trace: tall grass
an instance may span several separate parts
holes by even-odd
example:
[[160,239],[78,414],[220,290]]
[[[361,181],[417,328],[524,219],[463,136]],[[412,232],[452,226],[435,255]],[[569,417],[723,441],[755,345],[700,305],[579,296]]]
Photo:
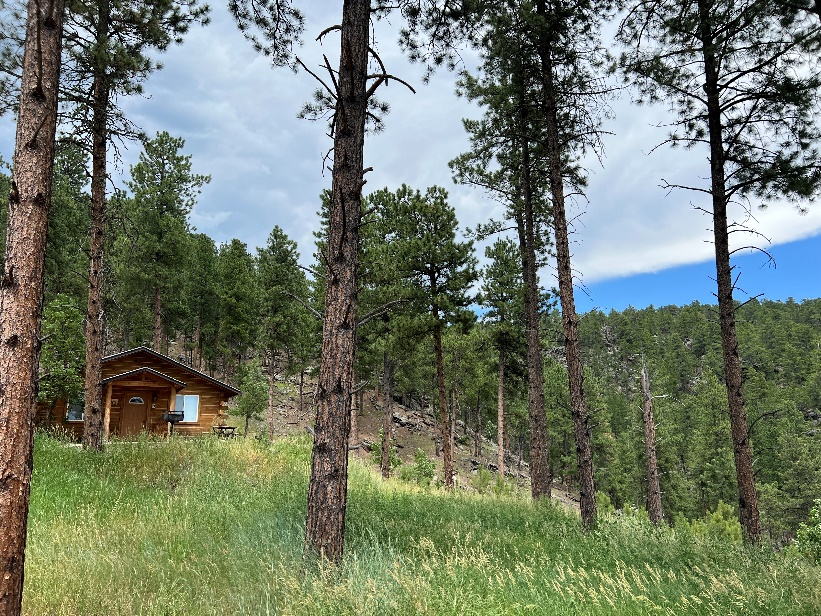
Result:
[[310,445],[306,438],[287,438],[270,446],[246,440],[182,439],[112,444],[102,455],[85,452],[41,435],[36,442],[24,604],[25,614],[83,615],[314,614],[688,614],[821,614],[821,570],[795,557],[696,536],[681,530],[654,528],[637,516],[605,519],[594,533],[583,534],[576,517],[549,503],[531,504],[526,498],[452,494],[391,482],[384,483],[365,465],[352,461],[345,561],[339,569],[302,561],[302,547]]

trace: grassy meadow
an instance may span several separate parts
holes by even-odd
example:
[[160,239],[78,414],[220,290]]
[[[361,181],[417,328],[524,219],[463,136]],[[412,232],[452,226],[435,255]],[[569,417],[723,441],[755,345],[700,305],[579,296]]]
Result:
[[113,444],[99,456],[43,435],[36,438],[24,599],[24,614],[74,615],[395,614],[465,615],[474,614],[775,614],[821,614],[821,571],[790,551],[780,554],[682,530],[654,528],[639,515],[607,516],[593,533],[583,534],[577,517],[550,503],[531,504],[526,495],[491,496],[465,492],[450,493],[393,481],[385,483],[367,465],[352,459],[345,562],[340,569],[302,561],[302,547],[310,449],[307,437],[291,437],[269,445],[252,440],[182,439]]

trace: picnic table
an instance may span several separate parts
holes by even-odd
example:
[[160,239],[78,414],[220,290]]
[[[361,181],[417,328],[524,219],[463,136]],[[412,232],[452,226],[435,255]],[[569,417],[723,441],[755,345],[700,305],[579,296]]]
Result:
[[228,425],[219,425],[215,426],[212,426],[212,432],[220,438],[231,438],[236,436],[236,427]]

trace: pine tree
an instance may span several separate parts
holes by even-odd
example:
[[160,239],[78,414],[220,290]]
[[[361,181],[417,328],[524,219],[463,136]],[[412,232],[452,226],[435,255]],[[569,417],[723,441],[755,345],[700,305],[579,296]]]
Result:
[[624,2],[629,10],[619,29],[619,39],[629,48],[620,61],[626,75],[646,101],[667,101],[678,115],[665,144],[706,148],[710,169],[708,186],[669,186],[707,193],[712,221],[724,370],[737,478],[740,520],[748,541],[759,542],[760,526],[736,325],[735,280],[731,263],[730,232],[745,230],[744,224],[732,221],[729,213],[732,202],[748,206],[752,199],[764,204],[781,196],[799,201],[817,194],[821,177],[817,144],[820,134],[815,122],[821,76],[815,51],[821,39],[819,21],[788,4],[756,0],[690,0],[683,2],[657,0],[642,3]]
[[257,250],[257,266],[259,281],[261,313],[260,335],[254,347],[264,352],[267,364],[269,394],[268,405],[268,429],[269,439],[273,439],[274,419],[274,396],[276,379],[280,371],[289,374],[299,365],[299,351],[306,343],[305,339],[313,334],[311,316],[306,307],[309,290],[306,278],[298,263],[299,256],[296,243],[289,239],[282,229],[276,226],[269,235],[266,246]]
[[438,187],[430,187],[424,195],[404,185],[394,193],[387,209],[386,217],[395,223],[393,232],[385,240],[393,247],[399,275],[410,282],[414,291],[410,299],[418,320],[414,327],[432,337],[436,366],[436,385],[440,418],[440,432],[443,451],[445,487],[452,488],[454,469],[451,423],[446,394],[442,338],[448,324],[464,324],[470,322],[472,314],[466,309],[472,300],[469,294],[470,285],[477,279],[476,262],[471,241],[459,241],[456,236],[457,222],[454,209],[447,202],[447,192]]
[[497,369],[498,380],[497,401],[497,435],[498,453],[497,466],[499,475],[504,478],[505,470],[504,414],[505,388],[505,369],[512,356],[519,351],[517,341],[524,338],[524,312],[523,308],[524,292],[524,284],[520,266],[521,262],[518,246],[508,239],[500,239],[485,249],[485,257],[490,260],[483,272],[483,285],[481,289],[481,303],[488,308],[483,321],[493,324],[493,337],[498,356]]
[[21,614],[25,552],[33,456],[33,433],[43,300],[44,260],[49,209],[51,205],[63,17],[63,2],[59,0],[47,3],[29,0],[15,149],[2,277],[0,284],[0,474],[3,484],[0,494],[0,613],[12,615]]
[[[365,182],[364,149],[365,125],[369,116],[381,123],[378,112],[386,109],[373,97],[379,87],[397,78],[387,72],[372,43],[370,25],[373,19],[386,16],[398,8],[408,25],[400,40],[413,59],[429,59],[437,65],[455,58],[452,46],[464,19],[463,1],[404,0],[394,3],[381,0],[345,0],[340,22],[324,30],[318,39],[339,31],[340,49],[338,68],[333,69],[327,59],[324,68],[330,75],[330,87],[323,81],[317,105],[306,105],[305,114],[329,117],[329,134],[334,140],[332,182],[329,204],[328,250],[322,257],[326,272],[322,346],[316,398],[316,416],[306,519],[306,550],[338,563],[342,559],[347,493],[347,456],[355,346],[359,234],[362,221],[362,188]],[[229,0],[229,6],[240,29],[258,51],[270,57],[275,66],[302,65],[293,54],[293,47],[299,44],[304,24],[303,14],[288,0]],[[368,70],[371,58],[375,65],[374,70]]]
[[[488,33],[482,42],[486,54],[480,79],[464,73],[460,85],[460,93],[486,107],[484,119],[477,121],[462,121],[471,138],[472,150],[450,162],[456,181],[481,187],[507,206],[506,218],[513,221],[517,234],[524,284],[524,311],[528,377],[528,411],[530,431],[530,459],[531,493],[534,499],[550,496],[553,473],[549,456],[544,388],[544,369],[540,318],[542,295],[538,272],[545,259],[549,244],[547,187],[541,143],[544,139],[542,124],[529,101],[538,94],[540,88],[537,67],[518,30],[516,5],[490,13]],[[500,232],[505,226],[496,221],[478,226],[477,236],[482,237]],[[497,31],[506,31],[505,36],[493,36]]]
[[127,243],[124,256],[126,263],[143,282],[142,288],[131,288],[136,297],[150,298],[153,313],[152,346],[155,351],[166,352],[169,333],[174,337],[174,328],[167,317],[175,304],[179,313],[184,300],[179,292],[183,287],[187,268],[190,227],[188,217],[202,186],[210,181],[210,177],[192,173],[191,155],[181,155],[184,139],[171,137],[167,132],[159,132],[154,139],[146,142],[137,164],[131,167],[131,179],[128,185],[134,196],[127,205],[128,230],[124,239]]
[[223,373],[227,379],[231,380],[257,335],[260,322],[260,301],[259,284],[253,256],[248,251],[246,244],[235,238],[220,246],[215,265],[215,271],[217,278],[217,297],[220,310],[216,349],[222,360]]

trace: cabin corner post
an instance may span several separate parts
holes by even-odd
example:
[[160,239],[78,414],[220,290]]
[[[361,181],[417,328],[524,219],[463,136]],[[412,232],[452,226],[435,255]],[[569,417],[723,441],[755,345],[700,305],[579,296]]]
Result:
[[105,399],[103,433],[104,440],[107,441],[110,439],[110,425],[111,409],[113,386],[113,382],[106,383]]

